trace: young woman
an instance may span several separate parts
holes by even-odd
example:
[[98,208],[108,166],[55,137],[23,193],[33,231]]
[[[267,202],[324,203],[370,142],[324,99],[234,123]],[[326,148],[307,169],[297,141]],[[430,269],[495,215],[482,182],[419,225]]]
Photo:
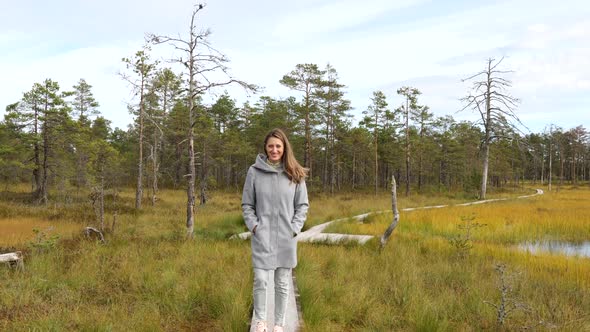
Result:
[[254,274],[253,301],[257,332],[266,332],[266,293],[269,273],[274,270],[275,297],[274,332],[282,332],[284,323],[292,268],[297,265],[297,241],[295,237],[301,230],[305,221],[309,204],[305,180],[308,171],[300,165],[295,158],[291,146],[285,133],[279,129],[274,129],[264,138],[264,154],[258,154],[255,163],[249,168],[244,186],[242,200],[243,217],[248,228],[252,234],[251,243]]

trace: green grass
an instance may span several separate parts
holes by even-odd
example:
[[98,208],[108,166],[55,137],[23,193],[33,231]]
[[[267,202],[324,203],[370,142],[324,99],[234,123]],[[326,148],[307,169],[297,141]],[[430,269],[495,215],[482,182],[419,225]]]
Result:
[[[248,322],[250,302],[249,285],[250,267],[243,262],[247,260],[247,246],[241,242],[214,242],[208,241],[183,243],[164,241],[116,240],[103,247],[87,242],[77,244],[74,252],[69,253],[59,250],[28,260],[24,272],[15,277],[5,270],[1,277],[14,279],[11,287],[2,291],[0,318],[1,330],[25,330],[29,328],[69,330],[197,330],[205,325],[215,330],[243,330]],[[10,311],[18,314],[12,320],[9,315]]]
[[[306,331],[450,331],[517,330],[542,320],[546,323],[533,329],[578,331],[590,329],[590,263],[588,259],[546,255],[535,256],[513,250],[511,245],[525,239],[546,238],[576,241],[590,238],[590,214],[585,207],[590,198],[588,189],[581,187],[530,199],[475,206],[404,213],[398,227],[384,250],[380,251],[375,239],[363,247],[352,243],[337,245],[301,243],[299,247],[299,264],[296,271]],[[18,271],[0,267],[0,331],[69,331],[245,331],[251,314],[252,273],[249,242],[226,240],[230,235],[246,230],[241,217],[239,192],[213,192],[209,204],[196,210],[196,238],[192,241],[185,241],[185,192],[168,190],[160,192],[160,200],[154,208],[146,200],[140,213],[132,212],[134,192],[127,189],[107,211],[107,225],[111,223],[113,212],[118,214],[115,234],[108,233],[106,246],[65,232],[55,249],[37,250],[29,246],[28,239],[9,247],[25,251],[25,271]],[[69,205],[32,206],[15,194],[1,196],[2,218],[14,220],[26,219],[79,225],[80,229],[93,221],[89,204],[80,198]],[[347,194],[331,196],[312,195],[308,227],[333,219],[391,208],[389,195],[377,198],[370,194]],[[496,326],[496,310],[483,301],[498,303],[500,296],[494,264],[503,261],[515,275],[513,295],[531,308],[531,312],[517,311],[509,316],[504,327]],[[476,213],[476,221],[488,225],[473,231],[474,246],[467,255],[460,256],[448,238],[461,235],[460,216]],[[339,230],[357,234],[381,234],[390,222],[391,214],[371,216],[362,224],[347,222],[336,224]],[[400,207],[461,203],[470,200],[467,194],[400,197]],[[494,194],[498,197],[521,195],[521,190]],[[8,247],[0,235],[0,247]]]
[[[15,247],[26,252],[25,268],[23,272],[0,268],[0,279],[11,287],[0,287],[0,330],[19,330],[144,331],[200,331],[204,329],[232,331],[245,330],[249,323],[251,300],[251,268],[248,242],[223,240],[228,234],[242,229],[240,213],[227,214],[219,207],[227,203],[221,195],[207,207],[197,209],[197,238],[193,241],[184,241],[183,193],[163,191],[157,207],[146,205],[141,213],[118,214],[115,234],[107,233],[107,245],[102,245],[76,235],[64,236],[57,248],[44,252],[32,251],[26,242]],[[51,213],[52,207],[35,207],[31,213],[41,219]],[[121,201],[132,204],[132,195],[122,195]],[[23,203],[19,202],[7,207],[20,211]],[[78,223],[80,231],[87,223]]]

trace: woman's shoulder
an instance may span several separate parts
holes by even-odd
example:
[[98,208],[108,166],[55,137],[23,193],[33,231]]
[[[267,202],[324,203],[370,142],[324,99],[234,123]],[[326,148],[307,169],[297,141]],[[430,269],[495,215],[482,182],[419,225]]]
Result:
[[247,173],[248,174],[254,175],[255,174],[262,174],[266,173],[255,164],[251,164],[253,165],[249,166]]
[[257,171],[257,167],[256,169],[255,164],[254,164],[250,166],[249,167],[247,171],[248,174],[255,173]]

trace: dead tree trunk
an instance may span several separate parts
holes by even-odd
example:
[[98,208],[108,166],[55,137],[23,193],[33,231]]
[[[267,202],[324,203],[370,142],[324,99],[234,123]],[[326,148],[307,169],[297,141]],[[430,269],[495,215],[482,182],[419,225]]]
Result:
[[501,77],[502,74],[511,73],[511,71],[502,71],[497,69],[503,59],[496,61],[490,58],[487,62],[487,68],[484,70],[468,78],[463,80],[464,82],[483,76],[482,80],[473,82],[473,94],[461,99],[468,104],[462,110],[469,109],[475,110],[481,115],[481,123],[484,128],[484,136],[482,144],[483,160],[482,180],[480,190],[480,200],[486,199],[489,164],[489,155],[490,145],[493,139],[497,139],[501,137],[495,130],[500,126],[505,126],[515,128],[515,123],[508,120],[511,119],[520,124],[523,125],[515,112],[515,108],[520,101],[505,92],[511,85],[511,81]]
[[106,243],[102,232],[101,231],[96,229],[97,228],[90,227],[86,227],[84,230],[84,234],[85,234],[87,238],[91,239],[94,237],[104,244]]
[[[194,234],[194,217],[195,195],[195,182],[196,176],[194,142],[194,120],[193,116],[194,108],[194,102],[192,96],[189,100],[189,122],[188,141],[189,169],[187,189],[187,214],[186,218],[187,238],[193,238]],[[193,94],[193,76],[191,70],[191,75],[189,75],[189,94]]]
[[399,213],[397,207],[397,196],[396,183],[394,175],[392,175],[392,201],[393,221],[382,236],[380,240],[381,248],[383,248],[386,244],[389,238],[393,231],[396,227],[399,221]]
[[[198,3],[192,12],[188,32],[188,38],[161,36],[149,34],[148,39],[155,44],[169,44],[177,50],[182,52],[184,56],[171,60],[182,65],[188,73],[187,99],[189,118],[187,138],[189,162],[188,166],[187,203],[187,214],[186,218],[187,238],[193,238],[194,228],[195,184],[196,179],[194,137],[194,128],[198,121],[196,112],[199,105],[197,98],[214,88],[236,83],[250,91],[256,91],[257,87],[238,80],[230,76],[229,69],[226,65],[229,61],[226,56],[211,46],[207,38],[211,34],[211,30],[198,31],[196,21],[197,13],[206,6]],[[208,76],[217,73],[221,74],[227,78],[224,82],[210,80]]]

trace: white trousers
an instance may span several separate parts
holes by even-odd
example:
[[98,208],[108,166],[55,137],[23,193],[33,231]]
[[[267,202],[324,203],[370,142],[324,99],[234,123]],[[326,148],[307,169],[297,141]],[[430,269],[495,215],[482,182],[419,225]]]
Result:
[[[285,323],[285,316],[288,298],[291,273],[291,268],[277,268],[274,272],[275,303],[274,318],[275,325],[283,326]],[[267,270],[254,268],[254,285],[253,289],[254,315],[255,319],[265,321],[267,320],[266,314],[267,310],[267,287],[271,270]]]

